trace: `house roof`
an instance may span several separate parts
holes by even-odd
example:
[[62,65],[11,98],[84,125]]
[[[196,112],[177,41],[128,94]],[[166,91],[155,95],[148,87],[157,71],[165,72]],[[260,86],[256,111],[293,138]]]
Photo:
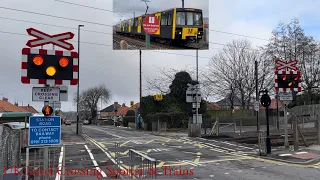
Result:
[[[220,106],[230,106],[231,104],[230,100],[226,98],[225,98],[221,100],[217,102],[216,103]],[[241,106],[240,99],[239,98],[235,98],[234,102],[234,106]]]
[[26,110],[22,108],[10,103],[11,102],[0,100],[0,112],[25,112]]
[[213,102],[207,102],[206,107],[207,105],[207,110],[217,110],[221,108],[217,103]]
[[38,113],[38,111],[32,106],[19,106],[19,107],[24,109],[25,111],[33,113]]
[[113,104],[101,110],[100,112],[114,112],[116,108],[117,109],[122,106],[119,104]]
[[[271,103],[269,107],[269,109],[277,109],[277,100],[275,99],[271,99]],[[278,108],[280,108],[284,107],[283,101],[282,103],[279,99],[278,101]],[[265,109],[263,106],[262,109]]]

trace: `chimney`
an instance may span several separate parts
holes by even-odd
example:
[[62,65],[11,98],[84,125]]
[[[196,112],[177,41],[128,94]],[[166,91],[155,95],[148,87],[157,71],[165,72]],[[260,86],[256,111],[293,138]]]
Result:
[[124,102],[122,105],[122,107],[125,107],[126,106]]
[[2,100],[6,102],[8,102],[8,98],[3,97],[3,99]]

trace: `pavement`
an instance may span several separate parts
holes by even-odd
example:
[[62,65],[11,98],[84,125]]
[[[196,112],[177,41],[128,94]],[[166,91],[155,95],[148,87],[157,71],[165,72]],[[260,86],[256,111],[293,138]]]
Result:
[[[127,175],[122,171],[130,168],[131,164],[136,165],[138,162],[133,159],[130,153],[131,149],[143,155],[156,160],[157,170],[148,172],[147,177],[153,173],[157,173],[157,179],[218,179],[237,180],[241,179],[256,180],[264,180],[275,179],[280,180],[295,179],[319,179],[320,165],[316,163],[306,165],[263,158],[257,156],[257,147],[253,145],[218,140],[198,138],[190,138],[184,133],[170,133],[154,135],[150,132],[142,131],[138,131],[110,126],[102,126],[83,125],[83,138],[75,135],[75,124],[62,127],[63,140],[65,144],[73,144],[71,145],[66,145],[66,166],[70,171],[88,168],[95,169],[102,179],[111,178],[116,174],[123,176],[117,176],[123,178]],[[99,177],[85,174],[69,175],[64,179],[72,179],[76,178],[87,179],[96,179]],[[119,168],[115,165],[116,161],[116,154],[118,154]],[[114,145],[118,143],[118,148]],[[140,168],[135,166],[136,169]]]

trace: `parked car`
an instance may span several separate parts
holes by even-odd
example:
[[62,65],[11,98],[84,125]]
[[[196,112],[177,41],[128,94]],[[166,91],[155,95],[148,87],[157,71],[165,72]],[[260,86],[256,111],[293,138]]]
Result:
[[65,123],[63,124],[67,125],[71,125],[72,124],[71,120],[65,120]]
[[89,123],[89,121],[88,120],[84,120],[83,123],[84,125],[88,125]]

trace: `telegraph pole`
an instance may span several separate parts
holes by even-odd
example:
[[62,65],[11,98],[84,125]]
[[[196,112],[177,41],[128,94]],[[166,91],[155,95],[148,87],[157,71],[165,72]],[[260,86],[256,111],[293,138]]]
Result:
[[[255,76],[256,92],[256,102],[260,101],[259,100],[258,84],[258,63],[259,62],[255,61]],[[257,128],[257,132],[259,132],[260,128],[258,127],[260,126],[259,121],[259,111],[256,111]]]
[[198,83],[198,48],[196,51],[196,77]]
[[140,85],[140,89],[139,87],[140,93],[140,110],[141,108],[142,93],[142,52],[140,48],[139,53],[140,58],[139,65],[139,71]]

